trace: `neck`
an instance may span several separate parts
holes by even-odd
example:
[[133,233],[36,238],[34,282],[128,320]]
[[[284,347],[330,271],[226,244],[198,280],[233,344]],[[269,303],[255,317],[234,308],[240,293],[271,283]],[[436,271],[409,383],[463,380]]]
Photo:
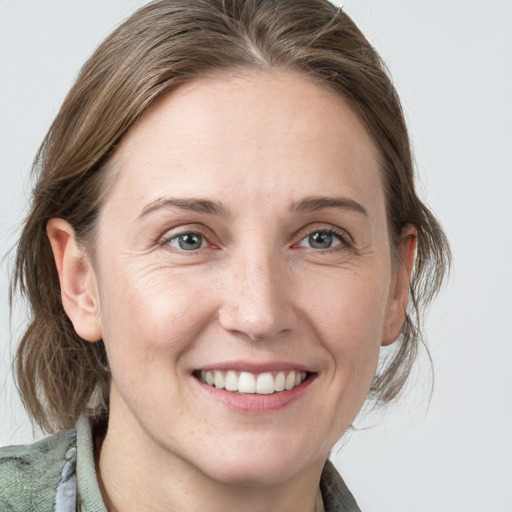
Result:
[[281,511],[318,512],[323,510],[319,487],[320,476],[325,461],[321,460],[312,468],[308,468],[286,481],[275,484],[235,483],[219,482],[188,462],[174,455],[151,440],[146,432],[137,423],[138,431],[126,429],[126,422],[131,420],[123,417],[122,428],[113,420],[112,414],[106,436],[97,454],[97,465],[100,487],[105,504],[109,512],[156,512],[172,510],[207,510],[211,512],[222,512],[239,509],[242,502],[245,512]]

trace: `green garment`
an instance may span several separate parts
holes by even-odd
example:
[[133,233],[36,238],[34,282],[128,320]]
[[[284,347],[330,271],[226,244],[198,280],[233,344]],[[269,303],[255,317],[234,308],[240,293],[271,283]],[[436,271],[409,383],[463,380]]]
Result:
[[5,447],[0,449],[0,512],[108,512],[103,502],[96,477],[91,429],[91,425],[85,417],[80,417],[74,430],[61,431],[31,445]]
[[[0,512],[107,512],[100,493],[95,471],[91,426],[87,418],[81,417],[78,421],[75,430],[61,431],[31,445],[15,446],[0,448]],[[328,461],[324,467],[320,484],[325,512],[360,512],[358,505],[333,465]]]

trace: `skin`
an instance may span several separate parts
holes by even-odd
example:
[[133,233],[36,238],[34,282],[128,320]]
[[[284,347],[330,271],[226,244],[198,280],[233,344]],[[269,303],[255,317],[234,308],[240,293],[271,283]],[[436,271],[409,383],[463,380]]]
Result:
[[[380,346],[394,342],[403,324],[416,239],[413,227],[406,227],[400,251],[401,263],[393,266],[387,232],[386,208],[376,147],[362,122],[347,101],[302,76],[282,71],[245,71],[230,76],[202,78],[162,97],[146,112],[125,137],[113,159],[113,185],[100,213],[94,261],[76,242],[72,228],[63,219],[52,219],[47,226],[61,282],[63,304],[78,334],[91,342],[103,338],[112,370],[110,422],[98,462],[104,499],[110,510],[235,510],[242,499],[246,510],[313,510],[321,471],[330,449],[352,422],[365,399],[375,373]],[[211,365],[240,360],[265,364],[284,361],[307,367],[312,376],[306,390],[293,402],[276,410],[257,413],[234,410],[205,393],[192,371]],[[222,205],[223,213],[205,213],[162,204],[167,199],[203,199]],[[192,232],[201,234],[203,242],[198,250],[182,250],[176,236]],[[317,207],[304,208],[304,201],[311,198],[343,198],[345,205]],[[310,234],[334,231],[331,248],[312,247]]]

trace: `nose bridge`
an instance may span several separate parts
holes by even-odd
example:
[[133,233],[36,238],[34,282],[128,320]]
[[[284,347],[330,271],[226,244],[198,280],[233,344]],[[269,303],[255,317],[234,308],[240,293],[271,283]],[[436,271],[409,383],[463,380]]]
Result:
[[228,276],[225,282],[224,301],[221,310],[221,323],[226,330],[240,332],[254,340],[262,340],[273,336],[291,328],[293,321],[292,306],[289,302],[286,291],[286,269],[280,258],[268,247],[251,247],[241,248],[232,257]]

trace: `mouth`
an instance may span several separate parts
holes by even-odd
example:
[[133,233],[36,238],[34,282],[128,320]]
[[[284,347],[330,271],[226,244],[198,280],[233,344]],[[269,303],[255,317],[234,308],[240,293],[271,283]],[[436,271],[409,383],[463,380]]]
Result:
[[259,373],[254,373],[246,371],[228,370],[195,370],[192,375],[202,383],[217,389],[240,394],[269,395],[292,391],[314,375],[310,372],[297,370],[268,371]]

